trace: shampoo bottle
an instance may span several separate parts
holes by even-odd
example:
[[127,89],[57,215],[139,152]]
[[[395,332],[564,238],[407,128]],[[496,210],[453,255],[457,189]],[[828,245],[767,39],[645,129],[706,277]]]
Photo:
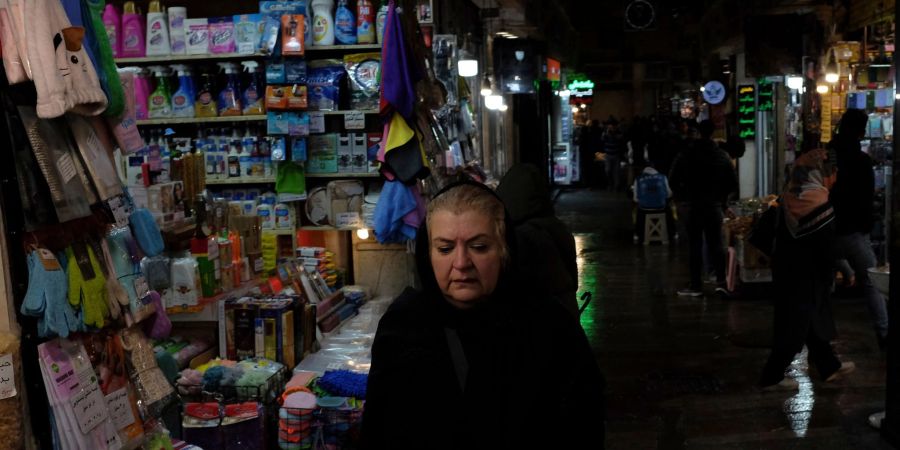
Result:
[[327,46],[334,45],[335,38],[334,19],[332,12],[334,5],[333,0],[313,0],[311,4],[313,13],[313,41],[315,46]]
[[335,16],[334,24],[335,40],[338,45],[352,45],[357,43],[356,26],[356,21],[353,13],[348,6],[347,0],[339,0]]
[[193,81],[186,65],[171,65],[172,69],[176,72],[178,77],[179,87],[172,96],[172,117],[178,117],[189,118],[195,116],[194,100],[196,96],[194,90]]
[[137,10],[133,1],[126,1],[123,7],[122,24],[122,34],[121,57],[145,57],[145,44],[144,23],[142,15]]
[[111,49],[114,58],[120,57],[122,50],[122,27],[121,18],[119,13],[115,6],[111,4],[107,4],[104,9],[102,16],[103,23],[107,34]]
[[357,7],[357,39],[359,44],[372,44],[376,42],[375,16],[376,14],[373,4],[371,0],[358,0]]
[[160,4],[159,0],[151,0],[148,7],[147,22],[147,43],[146,54],[149,56],[169,55],[171,51],[169,37],[168,22],[166,14]]
[[154,73],[156,80],[156,88],[150,95],[148,101],[148,114],[149,118],[167,118],[172,117],[171,94],[168,79],[165,72],[165,67],[161,66],[152,66],[148,68]]
[[217,117],[217,104],[215,98],[213,76],[208,73],[204,73],[201,79],[200,88],[196,95],[195,108],[195,113],[196,117]]
[[262,80],[263,75],[258,66],[257,61],[243,61],[244,71],[248,73],[246,82],[241,92],[241,97],[244,115],[260,115],[264,114],[264,103],[263,98],[259,93],[265,91]]
[[239,88],[237,65],[229,62],[220,62],[218,64],[225,73],[225,84],[223,88],[219,93],[218,98],[218,112],[219,116],[237,116],[242,115],[242,111]]

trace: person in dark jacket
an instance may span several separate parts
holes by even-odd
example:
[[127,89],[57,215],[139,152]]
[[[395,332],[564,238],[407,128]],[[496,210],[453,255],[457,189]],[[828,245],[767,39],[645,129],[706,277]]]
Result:
[[620,129],[618,120],[611,117],[606,124],[606,130],[602,138],[602,152],[604,156],[604,161],[606,174],[607,186],[610,191],[616,192],[621,189],[621,162],[626,152],[624,138]]
[[874,221],[874,176],[872,159],[861,150],[860,141],[864,136],[867,124],[868,117],[864,111],[857,109],[848,109],[841,118],[837,135],[829,144],[836,154],[838,171],[837,180],[830,195],[830,200],[835,210],[836,234],[832,247],[834,251],[834,260],[845,260],[854,272],[856,282],[866,300],[873,319],[873,324],[879,346],[883,348],[887,342],[888,322],[887,306],[884,297],[874,286],[868,275],[868,269],[876,266],[877,262],[869,237]]
[[389,449],[604,448],[604,416],[603,379],[584,333],[577,321],[558,302],[533,293],[531,282],[516,277],[512,263],[516,252],[512,226],[498,197],[485,186],[468,182],[447,187],[430,202],[425,225],[419,231],[416,254],[422,290],[408,289],[394,301],[379,323],[373,346],[361,436],[364,449]]
[[718,148],[717,144],[711,140],[713,125],[711,121],[706,120],[697,125],[701,137],[690,147],[676,158],[671,169],[670,184],[677,199],[683,202],[687,212],[687,228],[690,251],[690,283],[688,287],[678,291],[678,295],[696,297],[702,296],[703,248],[704,238],[710,255],[710,260],[715,271],[718,284],[716,291],[725,295],[726,274],[725,269],[726,259],[722,233],[724,214],[729,196],[738,190],[737,177],[729,155]]
[[556,217],[549,191],[536,166],[529,164],[517,164],[512,167],[502,179],[497,189],[497,194],[503,201],[511,217],[518,248],[522,250],[519,256],[514,262],[520,274],[530,280],[540,280],[536,287],[544,290],[544,294],[555,298],[574,315],[578,314],[577,298],[578,278],[574,237],[564,223]]

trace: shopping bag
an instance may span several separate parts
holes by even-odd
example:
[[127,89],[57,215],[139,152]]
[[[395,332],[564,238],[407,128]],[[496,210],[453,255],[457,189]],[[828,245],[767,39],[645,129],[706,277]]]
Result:
[[781,219],[780,217],[782,213],[780,205],[772,205],[758,217],[746,239],[751,244],[767,256],[771,257],[775,250],[777,230]]

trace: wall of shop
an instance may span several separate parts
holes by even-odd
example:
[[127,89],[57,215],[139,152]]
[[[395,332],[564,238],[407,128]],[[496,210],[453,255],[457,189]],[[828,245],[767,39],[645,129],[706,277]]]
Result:
[[[758,178],[757,173],[757,154],[755,140],[749,139],[744,141],[745,149],[744,156],[738,160],[739,194],[739,198],[745,198],[752,197],[757,195]],[[739,53],[736,57],[737,84],[753,84],[755,80],[746,76],[746,59],[744,53]]]
[[591,107],[591,119],[600,121],[601,123],[606,120],[612,115],[619,119],[624,118],[631,118],[634,114],[634,108],[633,91],[624,89],[619,90],[595,90],[594,93],[593,103]]

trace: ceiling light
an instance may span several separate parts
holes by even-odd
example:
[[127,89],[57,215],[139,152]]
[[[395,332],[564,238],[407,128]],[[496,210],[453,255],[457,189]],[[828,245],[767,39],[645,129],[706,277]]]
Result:
[[503,104],[503,96],[494,94],[485,97],[485,108],[492,110],[498,110]]
[[489,76],[485,76],[482,81],[480,93],[483,97],[486,97],[492,94],[492,89],[490,81]]
[[828,93],[830,88],[827,84],[818,84],[816,89],[817,93],[822,94],[826,94]]
[[580,107],[583,111],[584,110],[587,108],[587,105],[585,104],[581,104]]
[[803,87],[804,81],[802,77],[798,76],[788,76],[787,75],[785,85],[786,83],[787,87],[793,90],[799,90]]
[[473,59],[460,59],[458,62],[458,72],[460,76],[465,77],[472,77],[478,75],[478,61]]

